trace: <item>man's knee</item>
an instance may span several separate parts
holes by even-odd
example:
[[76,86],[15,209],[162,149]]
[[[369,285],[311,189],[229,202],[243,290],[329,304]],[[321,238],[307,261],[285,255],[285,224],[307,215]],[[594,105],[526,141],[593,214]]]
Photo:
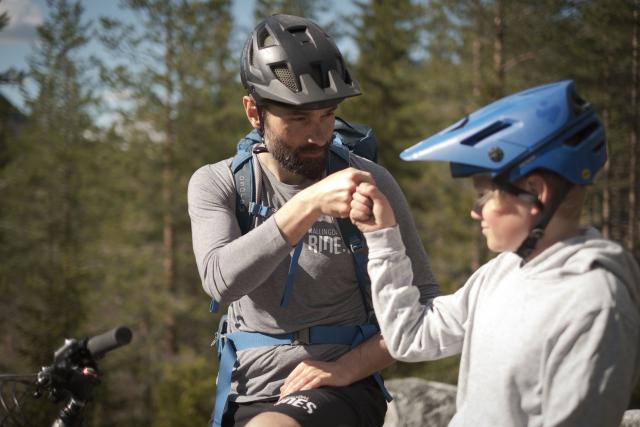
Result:
[[256,416],[250,420],[246,427],[301,427],[299,423],[292,418],[287,415],[281,413],[275,412],[265,412]]

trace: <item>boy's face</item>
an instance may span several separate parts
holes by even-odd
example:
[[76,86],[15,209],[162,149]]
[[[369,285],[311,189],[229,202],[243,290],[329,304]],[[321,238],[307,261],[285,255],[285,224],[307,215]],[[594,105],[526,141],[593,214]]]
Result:
[[527,203],[508,193],[500,192],[488,177],[473,176],[474,187],[478,195],[478,199],[470,214],[472,218],[479,221],[482,228],[482,232],[487,241],[487,247],[494,252],[516,251],[527,236],[534,222],[534,218],[531,212],[531,204]]

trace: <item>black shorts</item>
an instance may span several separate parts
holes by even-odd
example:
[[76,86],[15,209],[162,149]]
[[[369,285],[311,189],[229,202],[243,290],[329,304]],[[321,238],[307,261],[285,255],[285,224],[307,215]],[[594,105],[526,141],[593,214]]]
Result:
[[293,418],[303,427],[325,427],[330,425],[337,427],[374,427],[383,425],[387,407],[383,393],[375,380],[370,377],[344,387],[325,387],[292,393],[278,401],[264,401],[243,403],[229,402],[222,420],[222,427],[242,427],[258,414],[264,412],[276,412],[285,414]]

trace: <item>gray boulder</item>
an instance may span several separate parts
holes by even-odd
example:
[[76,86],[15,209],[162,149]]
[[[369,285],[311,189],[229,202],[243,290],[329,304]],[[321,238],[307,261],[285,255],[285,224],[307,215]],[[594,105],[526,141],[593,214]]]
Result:
[[383,427],[446,427],[455,413],[455,405],[456,387],[452,385],[424,380],[419,378],[405,378],[403,379],[394,379],[385,381],[385,385],[394,398],[389,404],[385,422]]
[[[383,427],[446,427],[455,413],[456,386],[410,377],[411,378],[395,379],[385,381],[386,386],[394,398],[389,404],[387,413]],[[620,427],[640,427],[640,410],[627,410],[625,414]]]
[[640,427],[640,409],[635,409],[633,410],[627,410],[624,415],[621,425],[621,427]]

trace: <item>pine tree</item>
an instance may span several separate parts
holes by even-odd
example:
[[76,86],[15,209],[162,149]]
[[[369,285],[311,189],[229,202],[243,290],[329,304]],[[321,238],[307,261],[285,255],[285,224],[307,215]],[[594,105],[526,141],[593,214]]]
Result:
[[[254,12],[254,17],[256,21],[260,21],[273,14],[279,13],[299,16],[314,20],[317,20],[319,13],[327,12],[331,7],[330,2],[319,3],[312,0],[257,0]],[[330,35],[329,28],[325,28]]]
[[631,130],[630,128],[629,185],[629,191],[628,195],[629,203],[629,228],[627,238],[628,249],[640,260],[640,246],[637,241],[639,237],[638,233],[640,220],[638,214],[638,198],[640,195],[640,176],[637,169],[640,152],[638,140],[640,128],[640,110],[638,106],[638,100],[640,84],[639,63],[639,56],[640,50],[639,43],[640,21],[640,1],[634,1],[633,20],[631,35],[631,49],[630,110]]
[[[127,172],[136,178],[122,184],[124,189],[139,196],[125,205],[126,216],[131,218],[129,238],[141,249],[136,255],[130,240],[127,250],[133,254],[127,261],[136,265],[127,278],[141,285],[132,296],[134,301],[148,302],[138,309],[138,338],[150,353],[134,362],[136,369],[132,374],[143,379],[136,392],[143,397],[146,409],[139,419],[157,425],[188,425],[207,422],[215,386],[215,358],[209,347],[216,319],[207,312],[208,299],[202,290],[193,258],[189,219],[187,214],[186,193],[188,179],[198,167],[231,156],[236,143],[246,131],[241,101],[242,92],[236,78],[237,60],[233,55],[231,37],[232,25],[230,1],[187,2],[168,1],[130,1],[125,4],[136,15],[138,26],[103,18],[101,40],[116,53],[117,61],[114,67],[104,67],[102,74],[111,90],[129,94],[129,106],[125,103],[112,130],[112,138],[122,141],[132,166]],[[180,376],[198,378],[199,384],[186,384]],[[184,399],[176,399],[176,394],[184,395]]]
[[[29,116],[17,135],[8,141],[10,162],[0,170],[2,208],[0,222],[3,244],[1,250],[0,283],[6,303],[2,310],[2,337],[10,337],[11,347],[5,357],[20,356],[20,360],[13,360],[13,370],[34,370],[52,361],[54,351],[63,344],[64,338],[81,336],[86,333],[84,295],[95,278],[86,250],[90,245],[92,219],[84,198],[93,191],[85,184],[92,174],[93,142],[87,136],[93,126],[89,111],[95,104],[89,85],[85,59],[79,52],[87,44],[90,25],[83,20],[83,9],[79,2],[63,0],[48,0],[50,14],[44,24],[38,28],[38,47],[30,57],[26,78],[35,86],[35,96],[30,96],[24,91]],[[31,421],[35,424],[43,424],[49,414],[43,408]]]

